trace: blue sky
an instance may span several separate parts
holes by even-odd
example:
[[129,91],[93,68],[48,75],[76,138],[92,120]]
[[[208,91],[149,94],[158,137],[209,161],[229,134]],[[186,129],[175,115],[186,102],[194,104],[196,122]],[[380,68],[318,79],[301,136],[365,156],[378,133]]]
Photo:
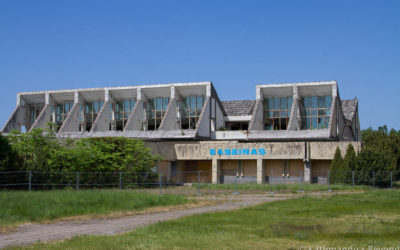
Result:
[[0,80],[1,92],[0,127],[4,124],[16,106],[16,92],[57,89],[130,85],[159,83],[200,81],[213,81],[221,100],[255,99],[255,84],[269,83],[338,80],[341,99],[359,98],[361,128],[374,127],[385,124],[400,130],[400,1],[196,1],[31,1],[0,1]]

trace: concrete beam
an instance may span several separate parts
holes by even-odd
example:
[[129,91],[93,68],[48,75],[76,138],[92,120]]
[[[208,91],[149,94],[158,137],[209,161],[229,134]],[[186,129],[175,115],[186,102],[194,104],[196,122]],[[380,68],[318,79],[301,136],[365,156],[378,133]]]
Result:
[[213,184],[217,184],[220,183],[221,164],[221,161],[215,158],[213,158],[212,161],[212,182]]
[[260,184],[264,183],[265,177],[264,178],[265,174],[265,167],[264,163],[265,163],[264,159],[257,159],[257,183]]

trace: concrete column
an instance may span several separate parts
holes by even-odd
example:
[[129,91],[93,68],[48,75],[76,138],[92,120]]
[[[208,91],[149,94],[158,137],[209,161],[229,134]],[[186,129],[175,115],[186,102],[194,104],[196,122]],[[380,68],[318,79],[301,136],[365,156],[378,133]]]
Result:
[[262,159],[257,159],[257,183],[260,184],[264,183],[265,175],[265,169],[264,162],[266,162]]
[[220,176],[221,160],[215,159],[217,158],[213,158],[212,161],[212,182],[213,184],[217,184],[220,183]]
[[309,161],[304,161],[304,182],[306,183],[310,183],[311,181],[311,162]]

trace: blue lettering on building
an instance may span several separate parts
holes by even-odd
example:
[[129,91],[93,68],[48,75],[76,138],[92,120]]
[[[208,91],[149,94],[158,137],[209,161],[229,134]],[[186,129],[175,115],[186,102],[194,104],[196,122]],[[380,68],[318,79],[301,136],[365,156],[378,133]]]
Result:
[[263,148],[255,149],[257,148],[247,148],[245,149],[210,149],[210,155],[252,155],[252,156],[256,155],[260,155],[262,156],[266,154],[266,150]]

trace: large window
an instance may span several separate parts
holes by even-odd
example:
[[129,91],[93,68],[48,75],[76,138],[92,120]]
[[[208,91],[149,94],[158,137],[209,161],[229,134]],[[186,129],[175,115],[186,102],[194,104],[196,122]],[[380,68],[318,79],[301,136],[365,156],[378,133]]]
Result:
[[292,97],[265,97],[264,100],[264,130],[286,130],[288,126],[290,115],[293,100]]
[[85,129],[86,131],[90,131],[93,124],[97,117],[98,113],[99,113],[101,108],[103,105],[103,101],[95,101],[91,102],[86,102],[84,105],[84,113]]
[[29,105],[31,121],[31,124],[33,124],[38,117],[44,106],[45,105],[39,104],[35,104],[37,105]]
[[190,96],[182,98],[179,102],[178,101],[180,116],[180,128],[183,129],[195,129],[199,118],[201,113],[204,102],[204,96]]
[[158,97],[160,98],[149,99],[147,102],[147,117],[148,121],[147,128],[149,130],[156,130],[159,128],[160,124],[168,106],[169,100],[169,98],[164,98]]
[[71,101],[69,102],[60,103],[56,104],[55,108],[56,109],[51,111],[52,114],[55,113],[55,115],[52,121],[56,126],[56,130],[58,131],[67,117],[69,113],[73,106],[73,101]]
[[330,110],[331,112],[332,96],[307,96],[302,98],[301,103],[302,107],[301,108],[302,129],[305,130],[323,129],[328,128],[329,124]]
[[123,100],[116,100],[110,112],[110,116],[112,111],[113,113],[114,111],[115,118],[114,122],[113,120],[112,122],[113,124],[112,128],[116,130],[123,131],[124,128],[135,105],[135,99],[125,99]]

